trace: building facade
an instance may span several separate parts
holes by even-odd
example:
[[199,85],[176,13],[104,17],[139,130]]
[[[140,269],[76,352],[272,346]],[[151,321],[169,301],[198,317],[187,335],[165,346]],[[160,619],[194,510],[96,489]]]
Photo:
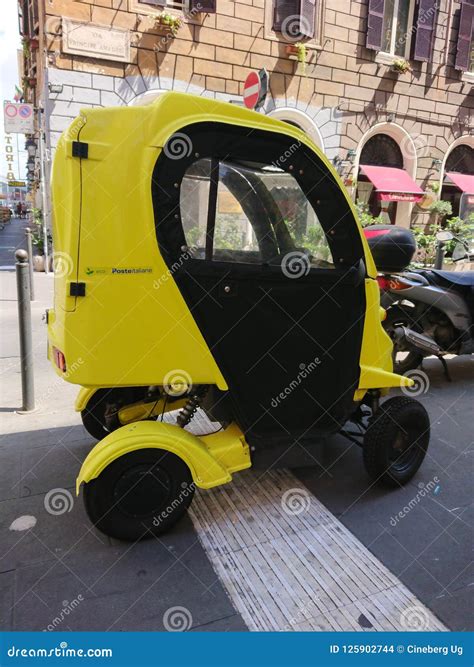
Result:
[[[241,104],[245,81],[251,71],[266,69],[268,92],[259,111],[297,125],[311,137],[338,169],[354,199],[363,200],[375,216],[382,211],[391,222],[407,226],[425,220],[427,205],[437,196],[451,199],[456,213],[474,209],[474,191],[469,193],[474,177],[474,0],[183,0],[18,0],[24,47],[24,97],[38,108],[38,125],[43,144],[41,169],[47,178],[51,156],[60,134],[83,107],[144,104],[171,89]],[[386,169],[404,170],[400,187],[393,183],[393,173]],[[429,196],[422,194],[430,189],[436,191]],[[457,173],[470,177],[459,180]]]

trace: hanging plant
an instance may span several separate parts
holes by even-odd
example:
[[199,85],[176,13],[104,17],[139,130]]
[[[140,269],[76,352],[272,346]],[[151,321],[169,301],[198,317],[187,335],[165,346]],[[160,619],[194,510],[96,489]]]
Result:
[[306,44],[302,42],[298,42],[293,44],[288,44],[286,47],[286,51],[289,56],[294,59],[296,56],[296,60],[302,65],[302,70],[304,74],[306,69],[307,49]]
[[410,63],[406,60],[402,58],[396,60],[394,60],[391,67],[393,72],[402,73],[411,72],[411,67]]
[[164,26],[170,33],[174,38],[182,24],[182,18],[178,17],[164,11],[156,16],[155,21],[155,26]]
[[27,58],[29,57],[31,53],[30,49],[30,45],[28,41],[25,39],[23,39],[22,42],[23,53],[25,58]]

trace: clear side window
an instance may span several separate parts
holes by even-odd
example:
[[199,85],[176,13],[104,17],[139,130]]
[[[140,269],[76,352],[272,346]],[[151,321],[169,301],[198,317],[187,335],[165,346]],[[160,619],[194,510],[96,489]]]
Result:
[[315,212],[296,180],[289,174],[274,166],[255,163],[217,162],[202,158],[189,167],[183,179],[180,198],[181,217],[187,245],[192,249],[193,257],[208,260],[254,264],[280,264],[293,253],[304,257],[308,265],[317,268],[333,268],[334,264],[326,237]]

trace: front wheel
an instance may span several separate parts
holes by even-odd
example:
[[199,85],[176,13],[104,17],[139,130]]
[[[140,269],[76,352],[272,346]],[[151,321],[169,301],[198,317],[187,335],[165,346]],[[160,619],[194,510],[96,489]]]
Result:
[[363,447],[363,458],[366,469],[372,479],[393,487],[398,487],[407,483],[415,474],[421,465],[429,445],[430,431],[430,423],[428,413],[422,405],[411,397],[397,396],[385,401],[372,416],[364,438]]
[[85,509],[92,523],[102,532],[109,536],[120,540],[133,541],[160,535],[173,526],[183,515],[191,503],[195,489],[189,469],[182,459],[167,451],[153,448],[147,448],[128,453],[120,457],[107,466],[98,477],[85,484],[84,491]]

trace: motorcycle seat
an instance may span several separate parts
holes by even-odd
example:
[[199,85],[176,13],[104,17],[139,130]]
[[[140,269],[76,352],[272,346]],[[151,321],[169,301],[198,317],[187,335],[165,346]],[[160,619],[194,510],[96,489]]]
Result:
[[432,284],[445,287],[467,287],[474,288],[474,271],[467,271],[461,272],[437,270],[431,269],[433,270],[426,270],[418,272]]

